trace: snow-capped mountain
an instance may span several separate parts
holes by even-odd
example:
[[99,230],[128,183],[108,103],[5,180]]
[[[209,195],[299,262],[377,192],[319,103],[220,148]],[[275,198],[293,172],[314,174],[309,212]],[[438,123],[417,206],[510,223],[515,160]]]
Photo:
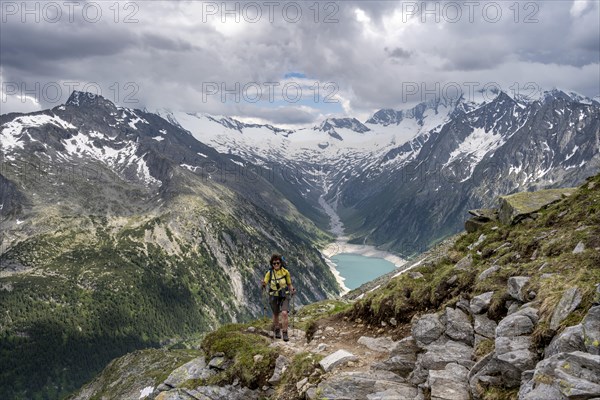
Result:
[[[315,202],[322,196],[337,204],[346,217],[346,231],[358,240],[390,246],[399,250],[408,247],[424,250],[435,238],[435,233],[448,234],[460,229],[466,209],[489,205],[497,195],[522,190],[575,184],[598,170],[598,116],[600,102],[576,93],[553,89],[534,98],[497,91],[473,98],[433,99],[403,110],[382,109],[363,123],[353,118],[329,118],[318,125],[283,132],[266,125],[247,126],[234,120],[224,124],[209,116],[167,112],[169,118],[176,121],[196,138],[224,152],[236,154],[246,160],[260,164],[274,163],[294,170],[284,178],[298,187],[309,200]],[[430,204],[443,204],[446,194],[454,199],[451,213]],[[398,213],[406,216],[391,222],[389,216]],[[406,223],[411,228],[397,230]],[[389,226],[380,234],[378,229]]]

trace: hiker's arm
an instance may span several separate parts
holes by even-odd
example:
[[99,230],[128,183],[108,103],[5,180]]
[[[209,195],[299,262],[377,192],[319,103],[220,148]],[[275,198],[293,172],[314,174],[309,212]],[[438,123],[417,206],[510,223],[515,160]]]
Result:
[[290,293],[295,293],[295,289],[292,284],[291,280],[291,276],[288,271],[288,273],[286,277],[286,279]]
[[265,287],[266,289],[267,284],[269,280],[269,275],[270,271],[268,271],[265,275],[265,276],[262,282],[261,282],[263,290]]

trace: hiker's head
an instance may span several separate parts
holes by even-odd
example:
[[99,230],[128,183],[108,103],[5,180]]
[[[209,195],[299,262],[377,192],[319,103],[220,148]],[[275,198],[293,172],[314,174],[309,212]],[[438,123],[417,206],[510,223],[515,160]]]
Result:
[[283,265],[283,263],[282,256],[278,254],[274,254],[271,256],[270,263],[270,264],[273,268],[278,269],[282,267]]

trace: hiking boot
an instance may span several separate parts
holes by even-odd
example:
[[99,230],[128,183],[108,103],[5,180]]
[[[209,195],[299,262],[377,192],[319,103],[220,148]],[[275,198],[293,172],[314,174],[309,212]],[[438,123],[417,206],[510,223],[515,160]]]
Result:
[[[281,339],[281,330],[278,328],[276,328],[275,331],[275,338],[277,339]],[[284,334],[287,336],[287,333]]]
[[285,342],[289,341],[288,333],[287,331],[283,331],[283,339]]

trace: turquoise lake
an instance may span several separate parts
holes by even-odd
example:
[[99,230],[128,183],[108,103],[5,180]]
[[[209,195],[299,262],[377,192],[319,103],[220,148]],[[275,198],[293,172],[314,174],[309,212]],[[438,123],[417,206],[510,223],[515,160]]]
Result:
[[330,258],[336,264],[336,268],[345,280],[344,282],[347,287],[352,290],[367,282],[372,280],[395,269],[395,265],[387,260],[380,258],[368,257],[355,254],[341,253]]

